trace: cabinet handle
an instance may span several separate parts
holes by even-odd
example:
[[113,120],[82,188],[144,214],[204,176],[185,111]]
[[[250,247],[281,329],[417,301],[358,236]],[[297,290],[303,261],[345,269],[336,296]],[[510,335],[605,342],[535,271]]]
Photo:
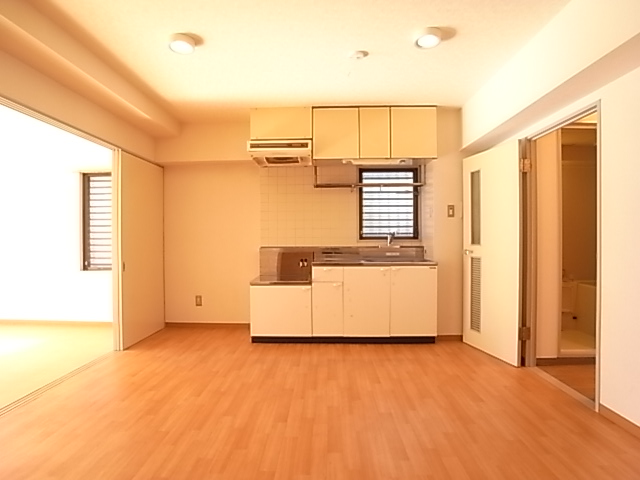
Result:
[[342,285],[339,283],[333,283],[333,286],[335,287],[339,287]]

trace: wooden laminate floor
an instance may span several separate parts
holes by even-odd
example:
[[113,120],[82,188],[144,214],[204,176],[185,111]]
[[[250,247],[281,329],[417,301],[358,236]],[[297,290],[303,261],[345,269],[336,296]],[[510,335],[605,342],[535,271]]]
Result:
[[516,369],[458,342],[443,342],[433,345],[250,344],[247,327],[222,326],[214,328],[168,328],[124,352],[117,352],[23,406],[0,417],[0,479],[125,479],[129,480],[166,479],[355,479],[438,479],[547,479],[640,479],[640,440],[581,404],[530,369]]

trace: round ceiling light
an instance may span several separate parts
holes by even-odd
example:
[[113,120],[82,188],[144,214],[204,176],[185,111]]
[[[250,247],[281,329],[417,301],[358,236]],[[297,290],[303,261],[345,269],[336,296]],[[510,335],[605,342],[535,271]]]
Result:
[[422,31],[420,35],[416,40],[416,45],[417,47],[426,49],[435,47],[441,42],[442,38],[442,33],[440,29],[436,27],[427,27]]
[[193,53],[195,50],[195,40],[191,36],[181,33],[177,33],[170,36],[169,48],[175,53],[184,54],[184,55]]

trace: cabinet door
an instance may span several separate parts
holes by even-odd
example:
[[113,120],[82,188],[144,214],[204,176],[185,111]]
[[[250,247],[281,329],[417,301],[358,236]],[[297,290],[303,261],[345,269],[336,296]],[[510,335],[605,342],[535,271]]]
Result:
[[389,267],[374,267],[345,267],[344,272],[344,335],[356,337],[361,336],[371,337],[380,336],[389,336]]
[[307,107],[283,107],[281,108],[262,108],[250,109],[250,139],[306,139],[311,138],[311,108]]
[[312,288],[312,330],[313,336],[343,336],[344,332],[343,311],[343,284],[340,282],[314,282]]
[[390,158],[390,112],[389,107],[359,107],[359,114],[360,150],[360,158]]
[[311,319],[311,286],[291,286],[270,285],[266,286],[250,286],[250,328],[252,336],[311,336],[312,332]]
[[437,266],[429,267],[410,266],[406,267],[391,267],[390,308],[390,336],[435,336],[437,332]]
[[437,112],[435,107],[391,107],[391,156],[395,158],[437,158]]
[[352,107],[350,108],[323,108],[313,109],[313,157],[316,159],[331,159],[358,158],[359,150],[358,108]]

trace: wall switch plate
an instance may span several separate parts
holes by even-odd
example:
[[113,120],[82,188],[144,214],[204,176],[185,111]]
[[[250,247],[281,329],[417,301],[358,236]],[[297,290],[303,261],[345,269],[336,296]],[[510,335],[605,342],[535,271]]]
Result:
[[447,216],[450,217],[455,217],[455,209],[454,205],[450,204],[451,205],[447,205]]
[[195,298],[195,305],[198,306],[202,306],[202,295],[196,295]]

